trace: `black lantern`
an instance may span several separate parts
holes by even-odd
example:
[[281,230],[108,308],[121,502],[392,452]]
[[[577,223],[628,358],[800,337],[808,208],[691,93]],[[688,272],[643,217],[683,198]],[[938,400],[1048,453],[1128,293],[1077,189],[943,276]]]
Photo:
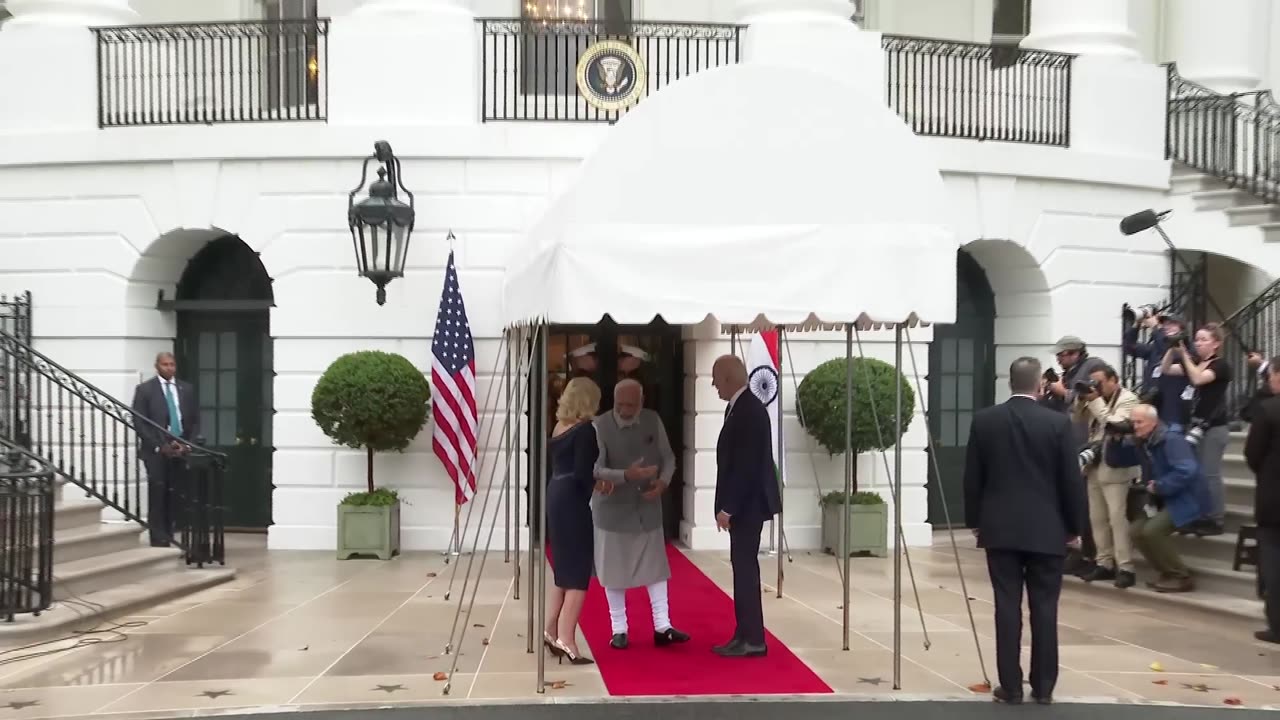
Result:
[[[409,244],[415,221],[414,196],[402,184],[400,161],[395,156],[389,143],[379,140],[375,145],[375,153],[364,161],[360,184],[350,193],[348,215],[359,275],[370,279],[377,288],[377,304],[384,305],[386,301],[386,286],[394,279],[403,277]],[[368,197],[357,203],[354,196],[365,186],[369,165],[372,160],[379,161],[378,179],[369,188]],[[408,206],[398,199],[401,190],[409,198]]]

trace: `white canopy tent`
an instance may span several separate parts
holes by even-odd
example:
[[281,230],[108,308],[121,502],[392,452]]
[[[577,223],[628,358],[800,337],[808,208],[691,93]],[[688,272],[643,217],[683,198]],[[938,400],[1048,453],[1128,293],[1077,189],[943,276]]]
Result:
[[865,319],[883,322],[954,322],[956,241],[946,220],[948,204],[941,178],[925,146],[879,98],[868,97],[828,76],[798,69],[746,64],[704,71],[674,84],[646,100],[624,118],[582,168],[575,182],[557,199],[507,264],[503,309],[505,321],[512,326],[543,320],[553,323],[596,323],[606,313],[619,323],[647,323],[659,315],[670,324],[696,324],[712,316],[723,324],[752,324],[761,316],[777,325],[836,324]]
[[[546,346],[548,324],[595,324],[607,315],[620,324],[644,324],[659,318],[679,326],[712,320],[731,326],[846,330],[846,355],[851,354],[854,325],[895,326],[900,365],[903,327],[918,323],[947,323],[955,321],[957,242],[946,220],[948,204],[942,180],[925,146],[879,98],[865,95],[833,76],[802,69],[747,63],[697,73],[666,88],[626,114],[508,261],[503,293],[503,316],[508,328],[506,482],[509,506],[520,440],[523,388],[529,388],[529,467],[536,478],[546,463]],[[543,527],[531,533],[528,650],[535,651],[534,618],[544,611],[546,580],[542,541],[546,536],[540,482],[530,482],[530,521]],[[901,514],[895,520],[895,576],[900,596]],[[538,692],[543,690],[545,657],[538,653]],[[519,536],[516,532],[516,588],[520,587]],[[848,604],[848,553],[844,553],[845,608]],[[895,640],[895,688],[900,672],[900,651]],[[895,450],[895,477],[901,473],[901,450]],[[895,482],[895,508],[900,508],[900,483]]]

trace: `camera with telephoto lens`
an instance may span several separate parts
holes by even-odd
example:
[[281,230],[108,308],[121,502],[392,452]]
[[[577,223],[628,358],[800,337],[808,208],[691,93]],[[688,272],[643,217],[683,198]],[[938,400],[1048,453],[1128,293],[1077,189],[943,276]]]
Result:
[[1160,308],[1153,304],[1145,304],[1134,307],[1126,303],[1122,308],[1122,318],[1129,324],[1135,323],[1139,320],[1145,320],[1149,318],[1159,316],[1160,312]]
[[1099,440],[1087,444],[1078,452],[1078,459],[1081,471],[1084,471],[1094,466],[1101,460],[1103,441]]
[[1197,448],[1209,427],[1208,421],[1200,418],[1192,418],[1184,437],[1193,449]]
[[1101,392],[1101,382],[1097,380],[1089,379],[1078,381],[1074,383],[1073,388],[1077,394],[1077,398],[1082,398],[1087,395]]
[[1121,420],[1119,421],[1108,421],[1105,425],[1105,431],[1109,434],[1115,436],[1131,436],[1134,432],[1134,428],[1133,423],[1129,420]]

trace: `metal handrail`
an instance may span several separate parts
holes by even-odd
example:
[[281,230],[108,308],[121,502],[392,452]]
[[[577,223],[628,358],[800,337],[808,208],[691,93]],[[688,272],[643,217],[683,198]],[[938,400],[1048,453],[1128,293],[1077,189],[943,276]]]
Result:
[[0,436],[0,620],[12,622],[18,614],[38,614],[51,607],[53,582],[53,534],[55,471],[49,463]]

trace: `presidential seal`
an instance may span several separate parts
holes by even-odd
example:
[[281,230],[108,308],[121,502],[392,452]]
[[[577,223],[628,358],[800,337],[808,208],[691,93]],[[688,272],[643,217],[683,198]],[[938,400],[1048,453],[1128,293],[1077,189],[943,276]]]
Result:
[[591,46],[582,54],[577,66],[577,89],[590,105],[602,111],[617,111],[629,107],[638,101],[647,88],[646,68],[643,60],[635,48],[624,42],[606,39]]

